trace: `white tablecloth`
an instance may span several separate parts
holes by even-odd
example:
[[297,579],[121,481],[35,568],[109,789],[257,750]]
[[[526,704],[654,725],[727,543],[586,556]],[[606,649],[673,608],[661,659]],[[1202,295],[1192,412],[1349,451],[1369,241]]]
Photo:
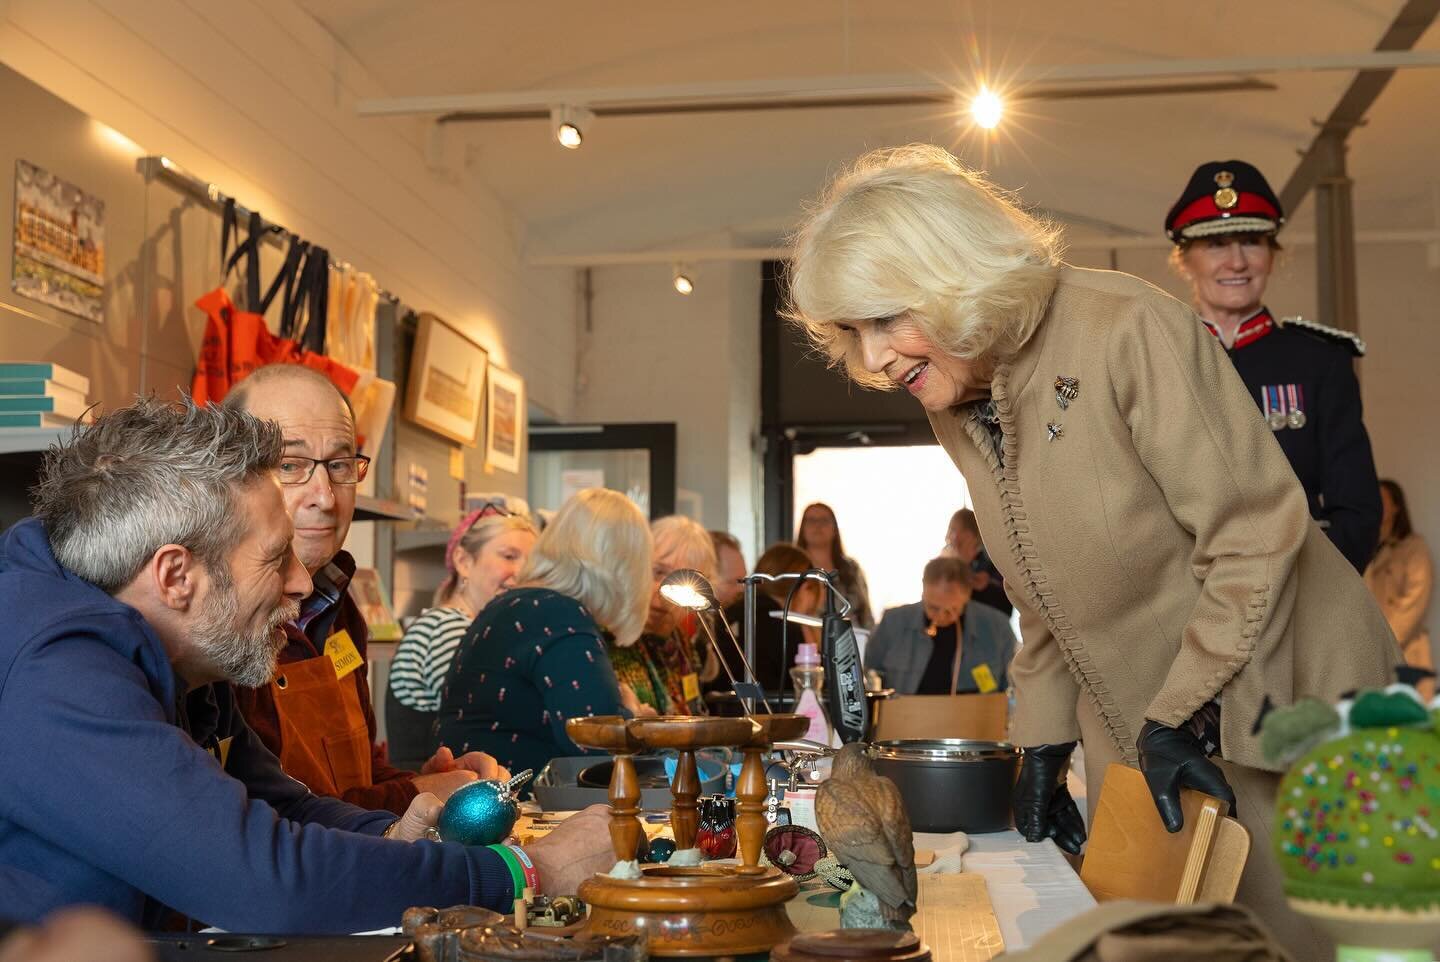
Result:
[[[1049,840],[1034,844],[1026,843],[1016,831],[970,836],[970,849],[964,856],[964,870],[984,877],[1007,951],[1028,947],[1046,933],[1069,919],[1094,907],[1096,902],[1054,843]],[[914,840],[917,848],[941,850],[951,845],[950,836],[917,833]]]

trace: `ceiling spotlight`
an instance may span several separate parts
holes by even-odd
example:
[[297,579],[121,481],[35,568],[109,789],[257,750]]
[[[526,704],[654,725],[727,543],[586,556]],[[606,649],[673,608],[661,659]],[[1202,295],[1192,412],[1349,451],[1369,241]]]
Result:
[[995,93],[983,85],[971,102],[971,114],[976,124],[985,129],[994,129],[998,124],[1003,114],[1004,107],[1001,98]]
[[584,138],[584,131],[594,119],[594,113],[584,108],[565,105],[551,108],[551,119],[556,139],[564,148],[575,150],[582,145]]
[[693,270],[682,264],[676,264],[673,273],[673,285],[676,291],[682,295],[689,295],[694,291]]

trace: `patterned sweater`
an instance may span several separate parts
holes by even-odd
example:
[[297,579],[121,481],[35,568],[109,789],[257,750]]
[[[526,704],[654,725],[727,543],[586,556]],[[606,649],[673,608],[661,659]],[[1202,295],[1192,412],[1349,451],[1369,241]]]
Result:
[[438,726],[439,741],[458,755],[472,750],[486,751],[514,773],[531,767],[538,772],[551,758],[587,754],[566,736],[565,721],[572,717],[623,714],[616,676],[606,651],[606,634],[583,604],[547,588],[515,588],[492,600],[469,627],[456,652],[441,692]]

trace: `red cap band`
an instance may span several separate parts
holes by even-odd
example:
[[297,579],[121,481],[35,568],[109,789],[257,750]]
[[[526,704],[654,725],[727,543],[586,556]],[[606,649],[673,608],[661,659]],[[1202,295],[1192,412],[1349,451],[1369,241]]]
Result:
[[1212,194],[1208,194],[1187,205],[1176,217],[1170,229],[1174,233],[1197,221],[1219,219],[1226,216],[1249,215],[1265,216],[1278,221],[1279,215],[1278,210],[1262,196],[1254,193],[1239,193],[1236,205],[1228,209],[1223,209],[1218,206]]

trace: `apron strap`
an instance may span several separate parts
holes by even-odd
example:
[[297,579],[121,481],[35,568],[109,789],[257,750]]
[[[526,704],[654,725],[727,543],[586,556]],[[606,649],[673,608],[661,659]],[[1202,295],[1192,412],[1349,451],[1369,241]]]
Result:
[[[270,286],[260,301],[257,313],[264,315],[269,309],[283,281],[285,293],[282,305],[287,305],[292,298],[296,273],[308,245],[305,241],[292,235],[285,262],[275,276]],[[286,327],[287,317],[282,316],[280,336],[289,338],[290,334]]]

